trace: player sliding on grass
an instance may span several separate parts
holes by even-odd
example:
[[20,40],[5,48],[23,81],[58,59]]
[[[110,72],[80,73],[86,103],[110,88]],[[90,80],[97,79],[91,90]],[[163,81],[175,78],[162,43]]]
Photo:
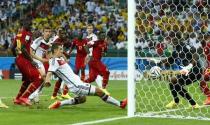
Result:
[[52,53],[52,57],[49,61],[49,67],[48,72],[46,78],[45,84],[46,86],[50,85],[50,79],[52,75],[52,73],[54,73],[63,80],[68,87],[74,94],[78,95],[78,97],[62,101],[57,101],[53,103],[53,104],[48,107],[51,109],[55,109],[61,107],[59,106],[68,105],[72,105],[84,103],[86,100],[86,95],[98,96],[99,97],[104,101],[113,105],[115,105],[122,108],[125,108],[127,104],[127,99],[123,100],[124,101],[119,101],[108,95],[107,95],[99,88],[87,83],[85,83],[81,81],[79,76],[74,73],[70,67],[64,60],[61,56],[63,51],[63,50],[62,46],[57,44],[53,44],[51,49]]
[[199,57],[196,52],[194,48],[192,48],[188,49],[185,44],[185,43],[180,42],[179,44],[178,40],[174,40],[173,43],[175,47],[175,49],[172,54],[172,56],[164,60],[161,60],[159,64],[160,65],[162,64],[169,65],[169,66],[175,63],[175,61],[179,61],[180,62],[180,66],[183,66],[179,73],[182,75],[177,75],[176,77],[172,77],[169,82],[169,86],[171,93],[173,97],[173,101],[166,105],[166,108],[172,108],[176,107],[179,103],[179,99],[178,94],[187,100],[188,100],[192,107],[193,108],[198,108],[200,107],[194,100],[190,95],[186,89],[183,87],[185,86],[193,83],[201,79],[202,75],[202,69],[201,65],[198,60]]

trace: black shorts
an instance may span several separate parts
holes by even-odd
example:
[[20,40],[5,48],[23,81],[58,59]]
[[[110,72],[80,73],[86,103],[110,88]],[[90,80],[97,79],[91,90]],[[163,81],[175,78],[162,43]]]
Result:
[[177,75],[177,77],[176,77],[178,81],[178,84],[182,85],[185,86],[183,85],[188,85],[193,83],[201,79],[202,77],[202,68],[197,66],[194,66],[191,70],[187,76],[183,75]]

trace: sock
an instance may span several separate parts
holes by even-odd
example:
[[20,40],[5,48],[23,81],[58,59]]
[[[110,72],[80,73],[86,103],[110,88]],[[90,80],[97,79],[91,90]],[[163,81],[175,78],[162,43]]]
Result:
[[103,78],[99,75],[98,75],[95,81],[99,88],[102,88],[102,86],[103,82],[102,84]]
[[54,97],[56,97],[58,92],[61,85],[61,81],[59,80],[57,81],[56,82],[54,87],[53,96]]
[[210,92],[207,82],[206,84],[206,80],[205,82],[204,80],[200,82],[200,88],[203,93],[208,97],[210,97]]
[[105,94],[100,98],[107,103],[118,106],[120,106],[120,101],[119,101],[112,97]]
[[25,91],[28,87],[30,83],[26,81],[23,81],[23,82],[19,91],[16,97],[16,99],[20,98]]
[[181,85],[177,84],[176,83],[175,89],[180,91],[177,92],[184,98],[188,100],[191,105],[195,105],[196,103],[192,98],[187,91],[187,90],[184,89]]
[[171,93],[173,97],[175,103],[179,103],[179,100],[177,92],[175,89],[174,85],[171,83],[170,82],[169,86]]
[[63,94],[64,95],[68,94],[68,91],[70,89],[66,86],[68,85],[64,85]]
[[84,81],[85,79],[85,70],[82,69],[81,72],[81,80]]
[[43,82],[41,80],[37,80],[33,82],[32,82],[27,89],[23,94],[21,97],[23,98],[27,98],[37,89],[41,86],[41,82]]
[[74,105],[75,103],[75,99],[73,97],[72,99],[68,99],[68,100],[61,101],[61,106],[66,105]]

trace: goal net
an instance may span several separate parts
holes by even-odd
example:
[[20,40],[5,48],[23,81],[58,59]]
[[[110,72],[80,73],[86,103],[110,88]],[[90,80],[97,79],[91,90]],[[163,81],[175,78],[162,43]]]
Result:
[[[201,65],[200,68],[205,70],[207,62],[205,58],[204,47],[209,40],[210,26],[209,14],[210,8],[210,1],[206,0],[133,0],[128,2],[128,116],[153,117],[175,118],[194,119],[199,119],[210,120],[210,107],[203,104],[207,97],[202,91],[200,85],[201,78],[197,78],[192,81],[192,84],[187,85],[182,83],[179,84],[187,91],[192,98],[188,100],[185,94],[184,97],[177,91],[179,102],[172,106],[167,107],[168,104],[174,100],[169,84],[172,78],[179,78],[178,76],[183,68],[182,66],[189,66],[183,64],[183,60],[187,60],[190,64],[192,60],[188,59],[187,54],[198,55],[197,62]],[[157,77],[151,77],[151,72],[150,70],[153,66],[157,66],[161,68],[161,76]],[[173,63],[169,65],[158,63],[162,60],[168,59],[170,57],[175,58]],[[193,99],[199,106],[195,109],[191,104]],[[184,58],[180,56],[174,56],[175,53],[185,53]],[[140,77],[135,77],[133,73],[141,73]],[[182,49],[177,49],[178,44]],[[189,49],[188,54],[184,49]],[[189,69],[190,72],[193,69]]]

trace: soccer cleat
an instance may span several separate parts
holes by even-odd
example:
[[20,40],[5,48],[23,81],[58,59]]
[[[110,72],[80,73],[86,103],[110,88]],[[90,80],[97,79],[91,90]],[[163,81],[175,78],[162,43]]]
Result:
[[14,98],[16,99],[13,99],[14,104],[19,105],[21,105],[21,103],[20,99]]
[[208,97],[204,102],[203,104],[206,105],[210,105],[210,97]]
[[101,87],[101,89],[105,94],[110,96],[110,94],[106,89],[102,89]]
[[120,106],[123,110],[127,105],[127,98],[123,100],[120,102]]
[[61,106],[61,102],[59,101],[57,101],[55,102],[48,107],[50,109],[56,109],[60,107]]
[[29,106],[33,105],[29,102],[31,101],[27,98],[24,98],[20,97],[19,99],[21,103],[21,105]]
[[58,96],[51,96],[51,100],[62,100],[62,98]]
[[69,96],[68,92],[66,95],[62,94],[61,97],[64,99],[71,99],[73,97]]
[[0,100],[0,108],[10,108],[2,102]]
[[174,101],[171,101],[170,103],[166,105],[166,108],[174,108],[179,104],[174,102]]
[[196,103],[197,104],[193,105],[192,106],[193,109],[198,109],[202,107]]

